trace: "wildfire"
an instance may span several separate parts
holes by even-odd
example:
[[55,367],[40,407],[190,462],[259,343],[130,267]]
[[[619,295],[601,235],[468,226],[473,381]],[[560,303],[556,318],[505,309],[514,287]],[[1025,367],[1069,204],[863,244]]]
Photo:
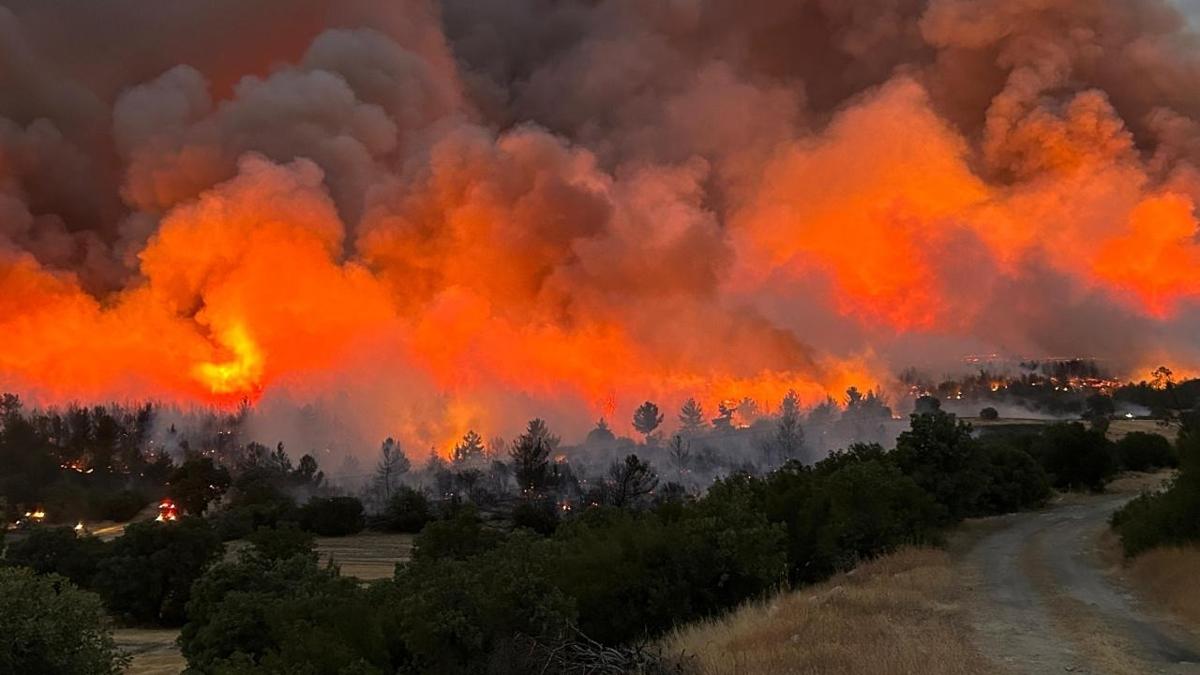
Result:
[[195,365],[193,373],[213,394],[221,395],[250,393],[260,390],[264,361],[264,356],[243,325],[236,323],[221,334],[220,343],[233,355],[230,360],[219,362],[206,362]]
[[[153,63],[96,63],[70,55],[68,2],[38,12],[35,30],[16,11],[3,19],[25,65],[0,103],[0,388],[19,393],[34,405],[150,399],[186,406],[281,400],[301,406],[333,399],[361,437],[395,437],[407,446],[446,455],[468,429],[510,438],[529,417],[546,416],[564,436],[581,434],[601,415],[623,436],[640,401],[654,400],[669,421],[689,397],[733,427],[749,426],[793,389],[805,406],[884,385],[913,353],[1059,348],[1065,342],[1133,363],[1200,364],[1192,332],[1200,299],[1196,104],[1187,85],[1196,56],[1192,35],[1141,3],[1028,2],[887,2],[889,30],[879,30],[875,13],[828,3],[769,3],[757,12],[730,12],[719,3],[574,3],[579,22],[552,41],[514,33],[537,21],[507,21],[487,31],[451,30],[423,3],[353,3],[353,12],[291,24],[259,11],[279,39],[207,50],[195,33],[163,39],[181,50],[137,50]],[[775,46],[800,26],[834,37],[795,53]]]

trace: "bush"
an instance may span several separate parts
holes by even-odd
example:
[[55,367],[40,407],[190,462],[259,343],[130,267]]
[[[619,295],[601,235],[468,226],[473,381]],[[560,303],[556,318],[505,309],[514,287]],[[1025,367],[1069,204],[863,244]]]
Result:
[[419,560],[444,558],[465,559],[495,548],[501,541],[499,533],[485,528],[479,518],[475,509],[469,506],[461,508],[449,518],[428,523],[414,541],[413,558]]
[[86,588],[90,587],[101,560],[106,555],[106,545],[96,537],[78,535],[69,527],[35,528],[23,540],[13,543],[9,548],[4,562],[9,565],[27,567],[40,574],[56,574],[67,578],[77,585]]
[[395,632],[412,661],[404,672],[458,674],[490,672],[509,672],[506,653],[518,635],[552,640],[564,636],[574,614],[570,599],[550,581],[556,561],[545,554],[543,542],[526,533],[515,537],[501,547],[466,560],[420,559],[398,571],[394,586],[382,586],[380,604],[390,612],[386,623],[396,626]]
[[581,518],[563,524],[553,537],[537,547],[538,555],[546,561],[553,584],[574,601],[579,614],[579,628],[586,634],[606,644],[618,644],[663,631],[674,624],[727,609],[761,593],[783,579],[786,569],[783,527],[772,524],[747,501],[735,495],[729,499],[717,499],[688,506],[670,520],[655,513],[635,514],[610,508],[589,509]]
[[1174,449],[1166,438],[1158,434],[1142,432],[1132,432],[1118,441],[1115,446],[1116,454],[1119,464],[1125,469],[1133,471],[1145,471],[1160,468],[1178,466],[1178,459]]
[[540,534],[548,536],[554,532],[558,526],[560,521],[558,508],[554,500],[550,498],[527,497],[521,499],[513,509],[511,518],[515,527],[528,529]]
[[382,522],[384,528],[391,531],[410,533],[420,532],[422,528],[434,518],[429,501],[422,492],[406,486],[401,486],[392,496],[387,504]]
[[989,406],[982,409],[979,414],[979,419],[989,421],[994,421],[999,419],[999,413],[997,409]]
[[250,554],[237,561],[215,564],[195,583],[187,609],[188,621],[182,628],[179,643],[190,667],[198,672],[301,672],[316,675],[395,673],[375,603],[368,600],[366,591],[353,579],[341,578],[334,569],[319,567],[314,558],[302,555],[286,559],[270,559]]
[[271,477],[260,472],[252,472],[243,475],[237,480],[226,510],[230,518],[242,524],[248,524],[250,532],[262,527],[272,528],[283,522],[294,522],[298,520],[298,513],[294,499],[275,483]]
[[199,518],[187,517],[175,523],[135,523],[128,526],[122,536],[112,542],[110,554],[100,564],[93,584],[113,613],[138,622],[174,625],[182,623],[192,583],[222,554],[223,547],[219,538],[209,525]]
[[364,526],[363,503],[354,497],[331,497],[327,498],[313,497],[300,509],[299,516],[300,527],[321,536],[330,537],[345,536],[361,532]]
[[1112,523],[1121,540],[1126,555],[1132,556],[1157,546],[1194,544],[1200,540],[1200,438],[1191,427],[1186,426],[1176,443],[1181,466],[1180,473],[1163,492],[1146,493],[1133,500],[1113,516]]
[[1113,516],[1112,524],[1120,538],[1126,555],[1133,556],[1155,547],[1161,546],[1190,544],[1200,541],[1200,477],[1186,472],[1176,478],[1165,491],[1158,493],[1146,493],[1131,501]]
[[0,568],[0,647],[0,673],[51,675],[116,675],[123,672],[129,661],[116,647],[108,630],[100,601],[94,594],[78,590],[65,579],[57,576],[36,576],[32,570],[17,568]]
[[1102,433],[1085,428],[1082,424],[1074,422],[1053,425],[1046,428],[1040,437],[1034,441],[1031,451],[1049,475],[1053,486],[1060,489],[1101,491],[1117,467],[1112,446]]
[[298,555],[315,556],[314,541],[312,534],[301,529],[295,523],[282,523],[276,528],[260,528],[246,537],[247,541],[253,546],[258,555],[272,559],[287,559]]
[[901,470],[945,508],[948,519],[952,521],[980,513],[980,501],[987,488],[987,476],[984,470],[982,456],[977,443],[972,437],[970,425],[959,421],[952,415],[939,412],[933,414],[911,415],[911,429],[900,434],[891,457]]
[[945,511],[929,495],[882,456],[872,453],[874,446],[860,446],[858,453],[838,455],[829,463],[812,470],[792,465],[774,473],[764,482],[764,507],[769,520],[786,524],[789,577],[793,582],[813,582],[848,568],[860,560],[877,556],[904,544],[936,540],[936,525],[944,519]]
[[983,471],[986,477],[986,486],[979,499],[977,511],[981,514],[1002,514],[1043,505],[1051,494],[1050,480],[1041,466],[1029,453],[1002,443],[990,443],[983,446]]
[[152,501],[146,494],[133,490],[122,490],[122,491],[100,495],[93,506],[91,514],[94,519],[107,520],[122,522],[127,521],[133,518]]

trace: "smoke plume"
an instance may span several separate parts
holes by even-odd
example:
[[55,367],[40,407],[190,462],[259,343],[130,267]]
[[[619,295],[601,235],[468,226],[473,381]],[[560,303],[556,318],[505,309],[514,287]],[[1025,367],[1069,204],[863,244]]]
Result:
[[470,0],[113,1],[11,0],[0,8],[0,385],[41,403],[154,398],[182,405],[232,405],[248,397],[266,410],[322,403],[365,440],[394,434],[413,446],[441,448],[468,429],[507,435],[538,413],[572,434],[604,415],[622,432],[636,403],[650,398],[669,411],[692,395],[714,411],[720,400],[750,398],[772,406],[791,388],[810,404],[847,388],[885,385],[891,371],[915,361],[946,367],[968,350],[1096,357],[1125,375],[1165,362],[1184,370],[1200,363],[1200,247],[1195,210],[1200,190],[1200,46],[1183,10],[1164,0]]

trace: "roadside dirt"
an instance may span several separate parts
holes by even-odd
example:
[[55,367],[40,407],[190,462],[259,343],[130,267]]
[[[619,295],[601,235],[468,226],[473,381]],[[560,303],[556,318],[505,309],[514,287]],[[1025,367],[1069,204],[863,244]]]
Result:
[[972,591],[970,616],[983,653],[1009,673],[1200,673],[1200,636],[1135,597],[1123,581],[1104,542],[1110,515],[1138,492],[1163,480],[1164,475],[1137,477],[1116,482],[1108,494],[1067,497],[1043,511],[1011,515],[977,524],[971,529],[963,563]]

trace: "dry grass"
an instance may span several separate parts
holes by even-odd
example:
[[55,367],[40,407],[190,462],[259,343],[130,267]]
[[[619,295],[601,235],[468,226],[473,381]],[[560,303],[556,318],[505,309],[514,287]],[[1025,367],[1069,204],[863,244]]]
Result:
[[366,581],[393,577],[396,563],[411,559],[414,536],[409,534],[397,534],[365,532],[360,534],[342,537],[316,539],[316,548],[323,564],[331,560],[339,566],[343,576],[350,576]]
[[1167,610],[1194,632],[1200,632],[1200,584],[1196,584],[1196,574],[1200,567],[1200,547],[1166,547],[1151,550],[1129,561],[1124,571],[1126,576],[1140,593],[1156,605]]
[[175,641],[179,634],[179,630],[169,629],[153,629],[128,628],[114,630],[114,638],[119,648],[133,655],[133,662],[124,675],[177,675],[185,669],[186,663]]
[[861,673],[950,675],[988,673],[996,670],[974,648],[964,606],[966,587],[949,554],[937,549],[907,549],[864,565],[823,584],[784,594],[767,602],[749,605],[725,617],[682,627],[666,638],[663,649],[672,654],[683,654],[694,671],[706,675],[857,674]]
[[1155,420],[1126,419],[1118,418],[1111,421],[1107,431],[1108,436],[1110,440],[1116,441],[1133,432],[1142,432],[1162,435],[1173,443],[1178,435],[1179,428],[1177,424],[1164,425]]

